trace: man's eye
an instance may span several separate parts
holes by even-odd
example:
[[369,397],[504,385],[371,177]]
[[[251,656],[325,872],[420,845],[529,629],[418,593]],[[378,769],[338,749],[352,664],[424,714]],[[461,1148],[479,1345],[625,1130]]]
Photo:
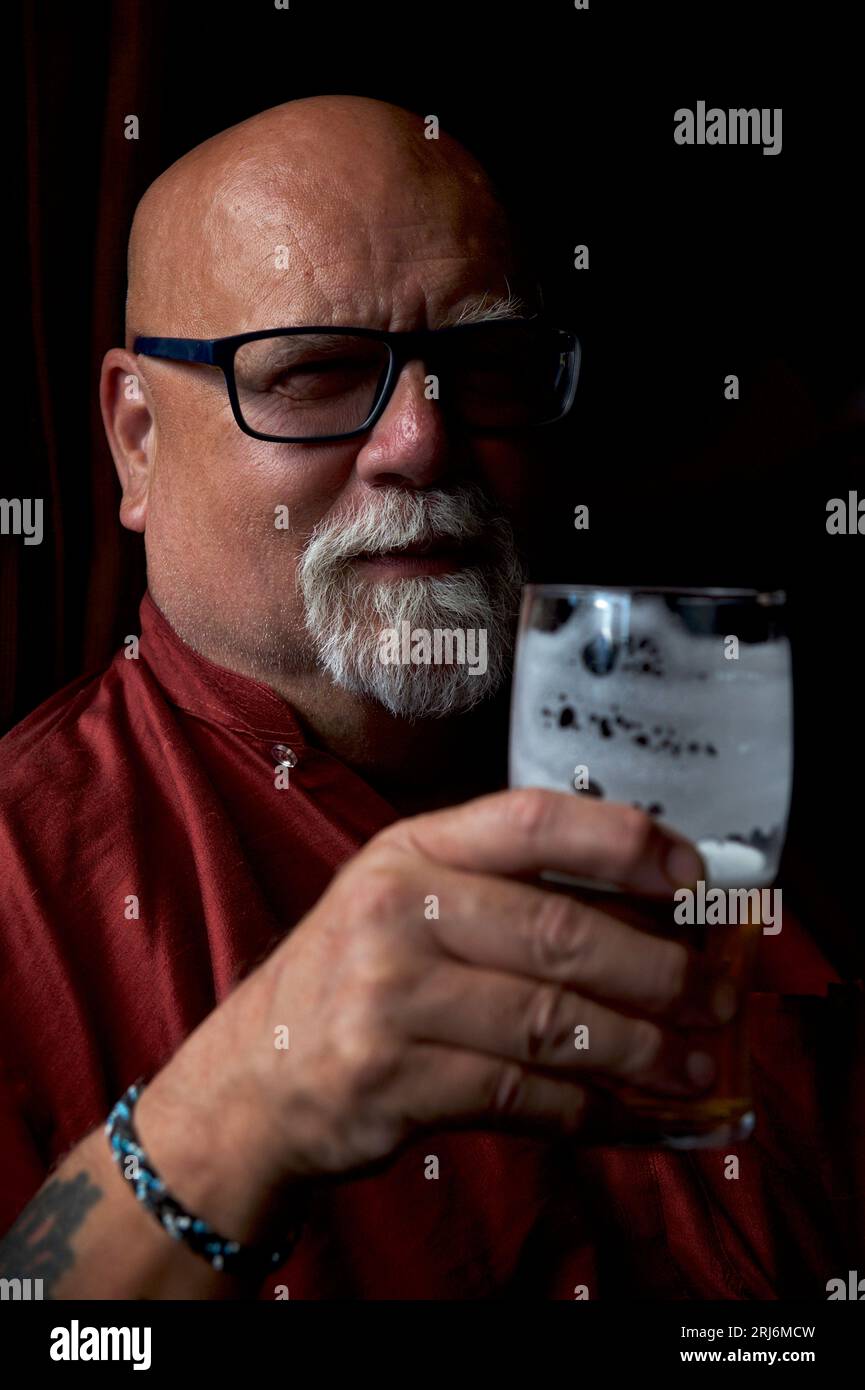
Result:
[[376,367],[365,361],[345,358],[347,359],[328,359],[298,363],[278,374],[273,380],[272,387],[289,386],[293,383],[306,384],[320,380],[334,383],[343,379],[349,381],[375,373]]
[[299,401],[344,395],[374,388],[379,372],[377,365],[370,366],[368,362],[355,359],[328,359],[316,362],[299,363],[273,377],[264,389],[271,394]]
[[526,371],[526,364],[510,361],[497,360],[486,362],[476,362],[469,365],[464,371],[463,376],[466,381],[482,383],[505,382],[518,378]]
[[306,374],[335,372],[341,370],[365,370],[367,364],[348,358],[344,359],[326,359],[319,361],[312,361],[300,363],[291,369],[293,372]]

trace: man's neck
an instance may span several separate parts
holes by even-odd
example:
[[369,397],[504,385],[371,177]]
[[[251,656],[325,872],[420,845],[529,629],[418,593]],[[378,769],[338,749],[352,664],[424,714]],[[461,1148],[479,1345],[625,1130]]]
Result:
[[403,815],[453,804],[507,785],[508,689],[466,713],[445,718],[411,722],[393,716],[381,706],[336,688],[318,672],[314,676],[292,676],[279,691],[292,706],[310,740],[353,768]]

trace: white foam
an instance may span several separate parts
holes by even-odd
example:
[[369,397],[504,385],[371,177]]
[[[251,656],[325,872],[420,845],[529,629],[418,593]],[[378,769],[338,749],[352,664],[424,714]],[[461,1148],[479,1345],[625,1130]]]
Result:
[[725,889],[737,887],[746,888],[769,886],[773,879],[772,866],[764,853],[754,847],[730,840],[704,839],[696,841],[696,846],[703,858],[707,872],[707,886]]

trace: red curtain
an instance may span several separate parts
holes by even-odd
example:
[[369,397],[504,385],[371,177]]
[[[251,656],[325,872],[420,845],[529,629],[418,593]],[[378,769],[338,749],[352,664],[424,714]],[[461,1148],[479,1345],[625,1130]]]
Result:
[[[25,546],[19,537],[2,537],[0,556],[1,732],[68,680],[104,664],[123,635],[135,629],[137,604],[145,582],[141,539],[123,530],[117,520],[119,489],[99,414],[97,385],[101,358],[108,347],[122,342],[126,235],[136,199],[159,168],[158,104],[149,101],[147,76],[153,48],[152,9],[145,5],[56,6],[34,0],[25,10],[21,37],[26,88],[26,126],[20,274],[28,292],[22,338],[30,344],[23,399],[11,404],[26,414],[26,436],[15,464],[4,469],[3,495],[43,499],[44,535],[40,546]],[[140,139],[125,139],[125,116],[139,116]]]

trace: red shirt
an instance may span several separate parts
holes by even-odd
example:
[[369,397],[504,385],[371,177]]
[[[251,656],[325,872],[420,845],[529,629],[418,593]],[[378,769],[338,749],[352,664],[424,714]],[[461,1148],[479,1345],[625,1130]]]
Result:
[[[397,812],[340,760],[306,743],[289,705],[265,685],[217,667],[183,644],[147,594],[142,602],[140,653],[130,660],[122,649],[104,674],[79,680],[47,701],[0,742],[0,1127],[0,1232],[6,1228],[43,1182],[51,1165],[99,1123],[132,1080],[158,1071],[198,1023],[316,902],[337,868]],[[842,985],[797,924],[786,915],[782,936],[764,939],[760,992],[752,996],[756,1135],[738,1148],[739,1178],[725,1177],[725,1153],[597,1149],[481,1131],[429,1135],[404,1150],[384,1173],[320,1190],[296,1253],[260,1292],[287,1283],[291,1298],[573,1298],[576,1285],[586,1285],[591,1298],[722,1298],[825,1297],[825,1282],[862,1265],[862,1015],[859,991]],[[285,790],[274,787],[274,744],[288,745],[298,757]],[[439,1155],[439,1179],[425,1178],[425,1154]]]

